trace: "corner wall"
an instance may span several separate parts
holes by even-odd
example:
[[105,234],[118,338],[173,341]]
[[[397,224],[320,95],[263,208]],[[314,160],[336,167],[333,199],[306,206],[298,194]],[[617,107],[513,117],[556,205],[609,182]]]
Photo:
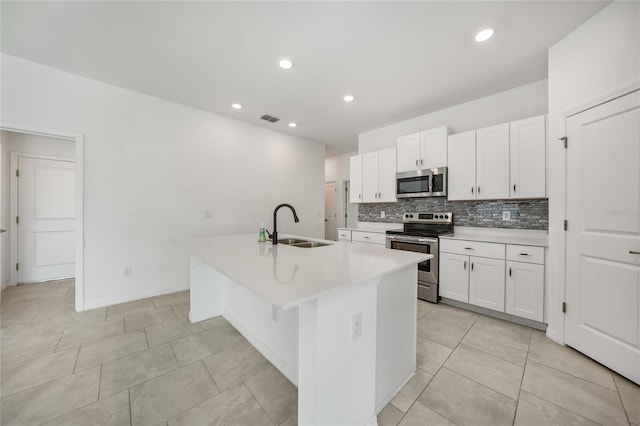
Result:
[[[288,202],[295,206],[301,221],[298,225],[285,215],[280,217],[279,227],[282,232],[321,238],[324,232],[324,145],[266,129],[74,75],[2,54],[2,122],[11,124],[84,135],[85,309],[138,299],[188,288],[188,256],[171,244],[172,240],[207,234],[257,233],[261,221],[271,228],[273,208],[279,203]],[[124,278],[122,269],[132,267],[132,277]]]

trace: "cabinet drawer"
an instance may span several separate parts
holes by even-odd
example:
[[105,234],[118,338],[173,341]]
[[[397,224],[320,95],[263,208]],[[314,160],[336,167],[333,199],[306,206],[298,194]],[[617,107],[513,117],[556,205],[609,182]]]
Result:
[[463,240],[441,239],[440,242],[440,251],[451,253],[476,256],[499,259],[505,259],[505,245],[498,243],[492,243],[472,241]]
[[544,264],[544,249],[545,248],[541,247],[518,245],[507,245],[506,251],[507,255],[507,260],[525,262],[527,263]]
[[344,240],[351,241],[351,231],[347,230],[339,230],[338,233],[338,239],[340,240]]
[[386,239],[386,234],[384,233],[367,232],[357,231],[352,231],[352,241],[363,242],[378,244],[385,245]]

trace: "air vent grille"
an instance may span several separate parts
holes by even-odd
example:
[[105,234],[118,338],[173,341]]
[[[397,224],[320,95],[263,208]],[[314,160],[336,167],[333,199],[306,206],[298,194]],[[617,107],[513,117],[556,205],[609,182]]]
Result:
[[264,114],[259,118],[261,119],[269,122],[274,123],[280,120],[278,117],[272,116],[268,114]]

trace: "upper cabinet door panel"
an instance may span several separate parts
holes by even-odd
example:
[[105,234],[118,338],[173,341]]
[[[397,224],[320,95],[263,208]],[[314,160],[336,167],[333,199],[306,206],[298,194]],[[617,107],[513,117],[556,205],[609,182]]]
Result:
[[448,196],[448,200],[470,200],[475,199],[476,192],[475,188],[476,184],[476,131],[455,134],[448,137]]
[[544,198],[546,194],[546,134],[546,116],[539,116],[510,123],[510,194],[511,198]]
[[373,152],[371,153],[363,154],[363,202],[374,202],[378,201],[378,184],[379,180],[378,161],[378,152]]
[[447,139],[450,133],[450,129],[446,126],[442,126],[437,128],[421,132],[420,135],[420,162],[421,168],[426,169],[445,167],[448,165],[447,156]]
[[390,148],[378,152],[379,160],[379,164],[378,177],[379,181],[378,188],[378,202],[396,202],[396,148]]
[[505,199],[509,197],[509,123],[480,129],[476,131],[477,142],[476,146],[477,152],[477,168],[476,172],[477,186],[476,190],[477,194],[477,199]]
[[350,157],[350,193],[349,197],[351,203],[359,203],[363,201],[362,197],[363,171],[363,160],[362,155],[356,155]]
[[397,172],[403,172],[414,171],[419,168],[420,150],[420,133],[415,133],[413,134],[405,135],[397,138]]

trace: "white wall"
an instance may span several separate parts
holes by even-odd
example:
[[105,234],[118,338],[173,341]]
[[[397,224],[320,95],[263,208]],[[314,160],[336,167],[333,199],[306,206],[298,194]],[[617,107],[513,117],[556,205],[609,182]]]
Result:
[[10,235],[10,220],[9,216],[10,182],[11,173],[10,168],[10,153],[15,152],[48,155],[67,158],[75,158],[74,142],[68,140],[56,139],[39,136],[12,132],[0,131],[1,158],[0,173],[2,174],[1,179],[0,218],[0,228],[8,230],[2,237],[2,273],[1,277],[2,289],[6,287],[9,282]]
[[566,198],[566,168],[565,164],[566,152],[558,138],[565,136],[565,117],[571,114],[640,87],[640,2],[615,1],[555,45],[549,49],[549,205],[549,280],[547,284],[546,305],[549,323],[547,335],[560,343],[564,343],[564,322],[560,307],[564,299],[565,277],[565,235],[562,224],[566,216],[565,202]]
[[[251,125],[49,68],[2,54],[2,122],[84,135],[85,309],[188,288],[188,257],[173,245],[170,240],[205,234],[257,233],[261,221],[271,228],[273,208],[280,202],[289,202],[296,208],[301,222],[294,225],[291,215],[280,214],[279,231],[321,238],[324,232],[323,215],[324,145]],[[126,279],[122,273],[125,266],[132,266],[132,277]],[[212,212],[212,219],[204,219],[204,211]]]
[[358,150],[359,154],[375,151],[396,146],[396,137],[445,125],[450,127],[457,133],[538,115],[546,114],[548,110],[548,96],[547,79],[533,83],[431,113],[400,122],[374,130],[359,134],[359,146]]

